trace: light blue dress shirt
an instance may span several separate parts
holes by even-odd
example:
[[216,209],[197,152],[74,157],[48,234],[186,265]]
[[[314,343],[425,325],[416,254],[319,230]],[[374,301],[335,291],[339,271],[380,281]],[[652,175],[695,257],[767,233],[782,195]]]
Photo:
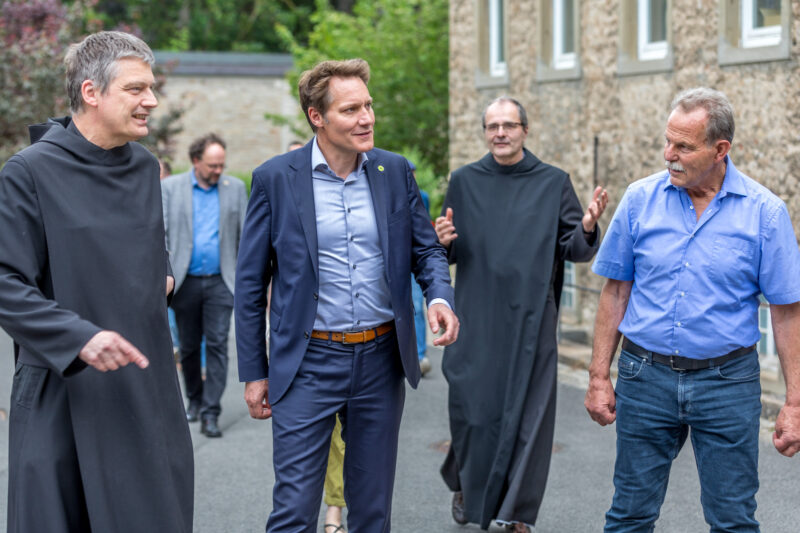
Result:
[[596,274],[612,279],[633,281],[628,307],[619,329],[629,339],[651,351],[699,359],[720,356],[738,348],[755,344],[760,338],[757,309],[761,292],[772,304],[787,304],[800,301],[800,255],[789,215],[784,203],[766,188],[738,171],[726,155],[726,173],[721,189],[698,219],[686,190],[672,185],[667,170],[631,184],[620,202],[592,268]]
[[194,169],[190,171],[192,186],[192,207],[193,245],[188,274],[197,276],[206,275],[220,274],[219,229],[219,219],[220,213],[218,188],[216,184],[206,190],[200,187],[195,176]]
[[393,320],[390,289],[387,282],[371,194],[364,167],[367,160],[366,154],[360,153],[356,169],[343,180],[331,171],[314,137],[311,157],[314,198],[316,217],[319,264],[319,298],[314,329],[329,331],[360,331]]

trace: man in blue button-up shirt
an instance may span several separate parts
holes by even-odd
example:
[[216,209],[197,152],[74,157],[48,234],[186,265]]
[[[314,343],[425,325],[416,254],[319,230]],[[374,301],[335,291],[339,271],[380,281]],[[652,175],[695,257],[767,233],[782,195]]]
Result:
[[[175,294],[172,301],[179,333],[181,361],[188,400],[187,419],[191,422],[201,420],[201,433],[212,438],[223,436],[218,424],[221,407],[220,403],[227,377],[228,353],[227,349],[232,309],[236,259],[247,200],[244,182],[234,177],[223,175],[226,151],[224,140],[211,132],[193,141],[189,149],[192,167],[188,172],[167,178],[162,183],[162,197],[168,249],[175,279]],[[204,336],[206,343],[205,381],[202,376],[201,343]]]
[[[428,321],[434,333],[446,330],[433,344],[445,345],[457,340],[458,326],[445,251],[438,243],[406,158],[374,148],[373,129],[375,118],[368,89],[369,67],[363,60],[325,61],[302,75],[299,84],[300,101],[316,137],[304,147],[272,159],[255,169],[237,266],[235,298],[236,333],[240,380],[245,382],[245,396],[252,418],[272,418],[274,482],[273,508],[267,523],[267,532],[315,532],[331,434],[338,413],[347,450],[344,460],[345,497],[348,509],[348,528],[351,533],[389,531],[399,428],[405,394],[404,377],[415,387],[420,379],[409,277],[413,272],[428,300]],[[269,312],[269,359],[265,348],[265,308],[269,281],[273,284]]]
[[[732,109],[724,94],[702,87],[678,94],[666,125],[664,156],[668,170],[633,183],[622,199],[593,266],[595,273],[609,278],[603,288],[597,314],[590,381],[585,404],[592,418],[603,426],[617,421],[617,458],[614,477],[615,495],[606,519],[606,531],[651,531],[666,491],[670,466],[691,430],[702,493],[701,502],[712,531],[759,531],[755,518],[760,397],[759,363],[754,344],[760,339],[757,318],[760,293],[770,302],[775,338],[786,381],[786,402],[777,420],[773,441],[779,452],[790,457],[800,449],[800,362],[796,353],[800,346],[800,253],[785,204],[764,187],[738,171],[728,155],[735,130]],[[616,392],[610,378],[610,364],[622,334],[625,338],[619,359]]]

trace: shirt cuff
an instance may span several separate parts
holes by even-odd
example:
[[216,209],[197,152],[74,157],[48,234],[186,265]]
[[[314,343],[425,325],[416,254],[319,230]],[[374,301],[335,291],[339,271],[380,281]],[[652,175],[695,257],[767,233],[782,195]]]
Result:
[[444,304],[448,309],[452,310],[452,308],[448,302],[445,299],[441,298],[435,298],[428,304],[428,308],[429,308],[433,305],[439,303]]

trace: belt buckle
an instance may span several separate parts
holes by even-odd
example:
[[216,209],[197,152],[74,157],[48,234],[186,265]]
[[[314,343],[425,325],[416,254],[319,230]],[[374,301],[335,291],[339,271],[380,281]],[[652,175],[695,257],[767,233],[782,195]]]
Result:
[[686,369],[678,367],[675,366],[675,356],[671,355],[670,356],[670,368],[674,371],[684,371],[688,369]]
[[[342,344],[345,345],[360,344],[366,342],[366,331],[352,331],[348,332],[342,332]],[[347,340],[347,335],[361,335],[361,339],[351,342]]]

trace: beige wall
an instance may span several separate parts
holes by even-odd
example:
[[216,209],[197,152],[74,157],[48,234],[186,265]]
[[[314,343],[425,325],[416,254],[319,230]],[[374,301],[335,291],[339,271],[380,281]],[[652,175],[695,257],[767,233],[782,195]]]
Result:
[[[529,112],[530,130],[527,147],[544,160],[569,172],[583,204],[591,197],[594,136],[599,138],[599,178],[613,199],[602,226],[606,226],[627,184],[663,168],[663,129],[670,100],[680,90],[702,84],[725,91],[734,106],[737,126],[731,157],[739,169],[769,187],[787,203],[796,228],[800,230],[800,198],[797,179],[800,174],[800,43],[792,43],[790,60],[724,66],[718,64],[719,0],[671,0],[671,19],[674,66],[669,72],[621,76],[618,72],[618,41],[620,29],[620,0],[575,0],[580,10],[579,46],[582,75],[575,81],[538,82],[536,76],[539,0],[506,0],[508,82],[492,87],[475,78],[480,69],[479,36],[478,0],[451,0],[450,15],[450,163],[452,170],[485,154],[480,125],[480,112],[491,98],[507,93],[521,100]],[[791,0],[791,36],[800,34],[800,0]],[[602,281],[581,265],[577,282],[599,288]]]
[[162,112],[171,105],[180,104],[186,109],[181,120],[184,129],[178,136],[173,164],[174,168],[188,168],[190,164],[187,152],[191,140],[212,130],[222,136],[227,145],[227,170],[248,174],[256,167],[271,157],[285,151],[287,145],[294,137],[287,127],[276,126],[264,118],[264,112],[277,113],[290,117],[296,116],[300,111],[298,105],[290,93],[287,81],[283,77],[205,76],[174,75],[167,78],[166,95],[162,96],[158,110]]

